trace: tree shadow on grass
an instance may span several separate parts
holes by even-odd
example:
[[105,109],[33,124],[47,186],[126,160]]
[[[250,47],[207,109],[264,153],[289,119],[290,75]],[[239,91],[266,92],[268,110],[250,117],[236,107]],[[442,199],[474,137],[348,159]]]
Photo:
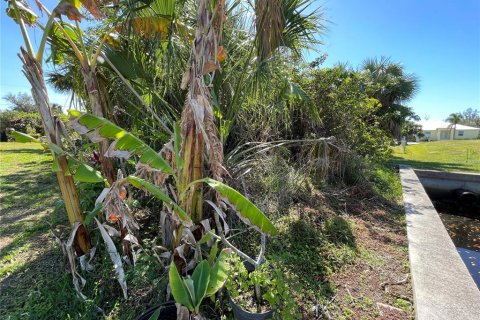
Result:
[[[0,318],[6,319],[98,319],[103,318],[91,302],[81,300],[77,295],[73,287],[71,275],[66,272],[63,263],[64,259],[60,247],[49,244],[41,243],[32,245],[30,249],[40,251],[40,255],[17,268],[6,277],[0,280]],[[50,248],[45,251],[45,247]]]
[[[14,253],[20,248],[30,243],[33,238],[48,231],[50,224],[54,225],[59,224],[68,224],[64,211],[60,210],[54,214],[44,213],[46,210],[53,211],[54,203],[58,197],[58,189],[55,175],[44,163],[32,162],[33,163],[23,165],[25,169],[15,173],[1,176],[2,186],[2,202],[0,234],[6,244],[1,251],[1,257]],[[40,150],[32,149],[35,152]],[[35,168],[28,169],[30,166]]]
[[442,162],[428,161],[410,160],[399,157],[393,156],[389,163],[392,165],[409,165],[416,169],[423,169],[445,171],[466,171],[475,172],[476,170],[472,168],[472,163],[448,163]]
[[2,192],[4,195],[2,198],[2,215],[3,219],[14,211],[20,210],[27,211],[36,206],[42,206],[47,207],[52,204],[52,200],[58,193],[58,188],[56,185],[56,178],[54,173],[49,170],[45,170],[33,173],[32,170],[25,169],[21,171],[1,177],[2,185]]
[[4,154],[22,154],[26,153],[42,155],[46,153],[48,153],[42,149],[30,148],[21,148],[19,149],[10,149],[2,150],[1,152]]

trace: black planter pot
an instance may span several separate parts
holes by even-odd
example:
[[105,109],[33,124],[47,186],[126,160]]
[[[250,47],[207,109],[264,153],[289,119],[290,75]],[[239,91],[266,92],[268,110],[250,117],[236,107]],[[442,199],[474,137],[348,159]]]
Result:
[[170,301],[150,308],[143,313],[143,314],[136,318],[136,320],[148,320],[152,316],[154,312],[161,308],[160,314],[158,318],[158,320],[176,320],[177,318],[177,309],[175,303],[176,302]]
[[248,261],[244,261],[243,263],[245,268],[246,269],[248,273],[250,273],[254,271],[255,271],[255,266],[249,262]]
[[260,320],[271,319],[273,315],[273,310],[270,310],[266,312],[260,313],[254,313],[244,310],[242,307],[235,303],[231,297],[229,297],[231,307],[234,314],[235,319],[240,320]]

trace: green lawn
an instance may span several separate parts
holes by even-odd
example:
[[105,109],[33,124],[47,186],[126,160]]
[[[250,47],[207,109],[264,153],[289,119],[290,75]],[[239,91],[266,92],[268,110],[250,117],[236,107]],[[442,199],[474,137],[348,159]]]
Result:
[[410,165],[414,168],[423,169],[427,169],[458,172],[464,171],[473,172],[480,172],[480,140],[459,140],[455,141],[444,141],[424,142],[414,145],[407,145],[406,152],[404,155],[401,146],[393,147],[394,152],[392,162],[395,164],[405,164]]
[[52,158],[49,152],[45,152],[38,143],[0,143],[0,206],[1,210],[0,243],[0,319],[79,319],[78,310],[86,310],[86,304],[78,299],[73,288],[71,276],[64,271],[62,251],[52,236],[51,228],[69,225],[64,209],[54,210],[59,193],[54,172],[51,168]]

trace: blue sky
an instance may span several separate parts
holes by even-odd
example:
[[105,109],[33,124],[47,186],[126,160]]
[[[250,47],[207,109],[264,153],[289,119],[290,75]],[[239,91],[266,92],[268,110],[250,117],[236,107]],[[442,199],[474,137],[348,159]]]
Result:
[[[432,119],[445,119],[450,113],[461,111],[469,107],[480,109],[480,0],[447,1],[417,0],[388,1],[384,0],[322,0],[314,3],[325,8],[328,30],[323,39],[324,45],[318,49],[329,54],[324,66],[331,66],[339,62],[347,62],[355,68],[366,58],[385,56],[402,63],[407,71],[416,74],[420,80],[420,91],[409,104],[423,119],[426,114]],[[21,72],[21,65],[16,55],[22,42],[19,29],[4,13],[5,3],[1,1],[0,31],[1,36],[0,79],[0,98],[9,92],[29,91],[29,86]],[[50,90],[51,101],[65,105],[69,98]],[[51,9],[56,0],[48,0],[43,2]],[[0,108],[5,108],[5,102],[0,100]]]
[[[10,19],[5,13],[6,3],[2,0],[0,3],[1,10],[0,17],[0,36],[1,40],[0,47],[0,109],[6,108],[8,104],[1,98],[10,92],[13,93],[24,92],[31,93],[30,87],[22,72],[22,66],[17,54],[19,51],[20,46],[24,46],[19,26]],[[49,88],[50,101],[63,105],[68,105],[69,100],[69,96],[56,93],[53,89]],[[41,34],[33,28],[29,28],[31,40],[34,44],[34,49],[37,50],[36,41],[40,40]],[[45,0],[41,2],[51,10],[60,1],[56,0]],[[35,12],[38,12],[35,2],[31,0],[26,1],[31,5]],[[45,16],[40,18],[45,21]]]
[[420,91],[409,104],[423,119],[426,114],[432,119],[445,119],[450,113],[462,111],[469,107],[480,109],[480,0],[441,1],[421,0],[384,1],[379,0],[331,0],[319,3],[326,9],[325,18],[329,20],[327,33],[323,40],[324,46],[319,48],[329,54],[324,66],[331,66],[339,62],[347,62],[354,67],[360,65],[365,58],[386,56],[403,64],[406,70],[416,74],[420,79]]

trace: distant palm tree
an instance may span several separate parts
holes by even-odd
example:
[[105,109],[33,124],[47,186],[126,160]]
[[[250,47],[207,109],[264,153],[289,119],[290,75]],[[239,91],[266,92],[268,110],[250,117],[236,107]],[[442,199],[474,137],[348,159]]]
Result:
[[418,116],[414,113],[412,109],[404,104],[412,99],[419,90],[419,80],[414,74],[406,73],[403,66],[399,63],[393,62],[386,57],[366,59],[363,63],[360,69],[366,76],[369,83],[367,90],[369,96],[377,99],[381,105],[378,116],[382,116],[384,129],[390,132],[394,136],[399,138],[401,131],[403,125],[407,119],[419,120]]
[[453,128],[453,140],[455,137],[456,125],[461,122],[463,117],[462,116],[460,113],[453,113],[449,115],[449,117],[445,120],[450,123],[449,127],[452,128]]

